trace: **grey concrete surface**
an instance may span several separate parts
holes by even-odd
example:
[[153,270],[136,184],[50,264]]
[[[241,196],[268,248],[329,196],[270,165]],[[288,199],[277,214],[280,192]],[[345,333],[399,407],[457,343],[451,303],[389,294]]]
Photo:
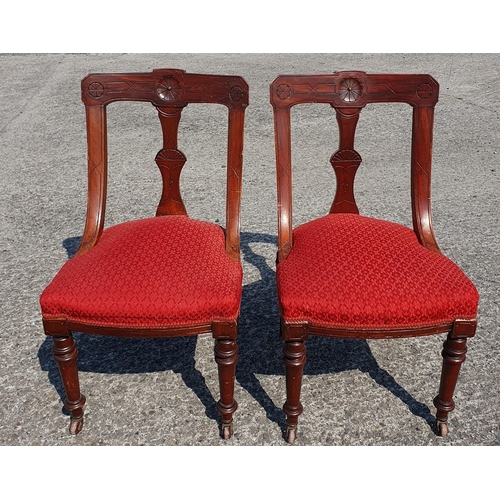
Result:
[[[480,291],[479,326],[459,378],[448,439],[437,438],[432,429],[435,412],[432,402],[438,388],[443,337],[363,342],[312,338],[309,343],[302,394],[303,408],[296,445],[400,445],[435,446],[500,444],[499,347],[499,196],[500,54],[85,54],[0,55],[0,150],[1,154],[0,283],[1,310],[0,445],[209,445],[213,446],[286,445],[282,437],[285,390],[274,280],[276,241],[276,198],[272,108],[269,103],[269,83],[280,73],[323,73],[351,69],[373,72],[430,73],[441,85],[440,101],[436,109],[433,190],[433,213],[436,236],[443,252],[461,266]],[[84,109],[80,99],[80,80],[90,72],[141,72],[163,67],[181,68],[191,72],[243,75],[250,87],[250,103],[246,119],[242,219],[244,281],[236,388],[235,434],[228,443],[219,438],[215,407],[219,392],[211,337],[167,340],[117,339],[75,334],[79,348],[80,383],[87,398],[85,427],[77,437],[67,434],[69,419],[62,409],[63,389],[42,328],[38,296],[75,249],[83,228],[86,198],[86,149]],[[160,191],[160,177],[153,160],[160,146],[160,130],[153,106],[128,102],[109,106],[110,185],[106,225],[154,214]],[[357,179],[356,191],[362,213],[410,225],[409,183],[410,107],[388,104],[381,113],[370,107],[361,113],[357,146],[364,160]],[[294,109],[294,224],[325,213],[333,199],[334,179],[328,159],[337,146],[335,119],[329,106],[313,105]],[[224,159],[217,146],[226,139],[216,129],[226,118],[225,108],[205,105],[185,109],[179,145],[189,159],[183,174],[186,205],[192,217],[224,222],[222,178]],[[311,197],[311,184],[319,195]]]

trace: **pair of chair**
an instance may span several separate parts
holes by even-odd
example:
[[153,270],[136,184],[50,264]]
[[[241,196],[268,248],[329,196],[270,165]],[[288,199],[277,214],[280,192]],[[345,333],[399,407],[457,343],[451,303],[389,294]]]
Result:
[[[437,409],[437,434],[447,435],[447,415],[454,409],[453,394],[461,364],[465,359],[467,339],[475,334],[478,294],[473,284],[454,263],[440,253],[431,224],[430,200],[433,117],[439,86],[429,75],[380,75],[355,71],[321,75],[279,76],[270,86],[271,103],[274,109],[278,205],[278,244],[276,274],[286,375],[286,441],[295,441],[298,418],[301,413],[300,392],[305,356],[305,341],[312,335],[352,339],[373,339],[445,334],[441,383],[434,403]],[[71,332],[133,337],[171,337],[211,333],[215,341],[215,358],[218,368],[221,395],[216,407],[221,416],[221,436],[228,440],[233,432],[235,366],[238,358],[236,340],[242,288],[242,268],[240,260],[240,205],[242,178],[244,115],[248,102],[248,86],[241,77],[193,74],[174,69],[160,69],[147,73],[125,74],[91,74],[82,81],[82,97],[86,110],[88,147],[88,200],[85,228],[79,249],[44,290],[40,299],[45,334],[53,337],[53,351],[66,391],[65,407],[71,414],[70,433],[77,434],[82,428],[85,399],[79,388],[76,345]],[[361,108],[376,102],[406,102],[413,107],[411,179],[413,229],[389,222],[359,215],[352,186],[361,158],[354,148],[355,131]],[[106,105],[115,101],[148,101],[157,108],[163,134],[163,146],[156,156],[164,187],[155,217],[127,222],[104,229],[107,181]],[[181,198],[179,179],[186,157],[178,148],[178,128],[183,108],[190,103],[218,103],[228,107],[226,227],[189,218]],[[336,111],[341,144],[330,160],[336,175],[336,193],[329,214],[294,228],[292,222],[291,107],[303,103],[329,103]]]

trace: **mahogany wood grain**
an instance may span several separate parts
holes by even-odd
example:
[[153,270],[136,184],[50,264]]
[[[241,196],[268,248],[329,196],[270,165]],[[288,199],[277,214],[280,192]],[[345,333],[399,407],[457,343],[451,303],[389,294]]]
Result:
[[283,347],[283,356],[286,373],[286,386],[287,398],[283,408],[287,418],[286,440],[291,443],[295,442],[298,417],[303,413],[303,407],[300,401],[300,396],[303,371],[306,360],[306,349],[304,341],[285,341]]
[[222,416],[221,435],[224,439],[229,439],[233,433],[233,420],[232,416],[238,406],[234,398],[235,369],[238,356],[238,349],[235,340],[225,340],[217,339],[214,347],[215,360],[218,366],[219,381],[220,389],[220,399],[217,404],[217,409]]
[[[248,105],[248,85],[240,76],[193,74],[177,69],[156,69],[149,73],[111,73],[89,74],[81,83],[82,98],[86,111],[88,157],[88,183],[85,227],[79,248],[74,256],[82,256],[97,244],[104,228],[108,177],[107,121],[106,110],[110,103],[120,101],[142,101],[151,103],[157,109],[163,137],[163,144],[155,159],[161,173],[163,189],[155,216],[187,215],[181,195],[179,179],[187,157],[178,149],[178,130],[182,111],[188,104],[205,103],[219,104],[228,107],[228,127],[225,250],[232,260],[240,262],[240,216],[244,121],[245,109]],[[53,353],[62,377],[67,397],[64,405],[71,414],[70,432],[76,434],[82,429],[85,398],[79,390],[76,347],[71,331],[103,335],[144,338],[189,336],[211,333],[215,341],[215,359],[218,365],[221,394],[217,407],[222,417],[221,436],[227,439],[232,436],[232,416],[237,407],[234,397],[234,376],[237,357],[237,321],[195,325],[184,328],[110,328],[70,321],[65,318],[43,320],[45,334],[53,337]]]
[[360,155],[354,148],[354,139],[356,127],[359,117],[360,108],[347,108],[340,110],[336,109],[336,115],[340,133],[339,148],[332,156],[330,161],[335,172],[337,183],[337,187],[335,197],[329,213],[359,213],[354,196],[354,181],[357,170],[362,161]]
[[181,171],[187,159],[184,155],[178,148],[178,128],[183,108],[179,108],[157,107],[163,133],[163,147],[158,153],[155,160],[160,170],[163,182],[163,189],[161,197],[156,213],[157,216],[166,215],[187,215],[180,191],[180,177]]
[[[293,248],[291,108],[296,105],[310,103],[327,103],[335,110],[339,129],[339,146],[330,159],[336,178],[336,190],[330,213],[359,213],[354,194],[354,179],[362,160],[355,148],[355,133],[360,113],[367,104],[399,102],[408,104],[413,107],[411,162],[411,198],[413,229],[420,244],[434,253],[440,253],[432,227],[431,204],[431,174],[434,108],[438,100],[439,85],[430,75],[369,74],[359,71],[344,71],[331,74],[307,75],[279,75],[270,86],[270,100],[274,113],[277,189],[278,233],[277,263],[286,260]],[[304,343],[311,334],[334,338],[367,339],[398,338],[443,334],[448,334],[443,353],[443,367],[439,394],[434,401],[437,408],[437,433],[444,436],[447,432],[447,415],[454,407],[452,399],[460,366],[465,358],[466,339],[475,335],[476,321],[457,318],[452,323],[420,328],[378,330],[374,329],[356,330],[321,327],[307,322],[289,323],[281,317],[281,332],[284,342],[287,398],[283,408],[287,418],[287,440],[292,443],[296,436],[298,417],[303,410],[299,400],[305,350]]]
[[411,173],[412,213],[413,227],[419,241],[423,246],[436,253],[441,253],[437,244],[432,226],[431,205],[430,207],[431,193],[431,172],[432,152],[433,130],[434,108],[426,107],[415,107],[413,111],[412,149],[411,160]]
[[63,337],[54,336],[52,348],[54,358],[57,363],[66,393],[66,398],[64,402],[64,407],[71,413],[70,433],[75,434],[79,433],[83,425],[83,407],[86,400],[85,396],[81,394],[80,389],[78,376],[77,361],[76,363],[78,353],[76,343],[71,334],[67,334],[67,336]]
[[438,395],[433,401],[437,411],[436,415],[438,428],[439,428],[441,435],[446,435],[448,431],[447,425],[448,415],[455,407],[453,399],[453,395],[456,385],[461,365],[465,361],[467,348],[466,347],[467,338],[463,338],[453,339],[450,333],[444,343],[442,352],[443,362],[440,386]]
[[297,104],[316,103],[330,104],[336,111],[339,128],[339,147],[331,160],[337,179],[337,190],[330,212],[359,213],[354,197],[353,186],[356,171],[362,159],[354,148],[354,136],[359,113],[368,103],[405,102],[414,108],[411,164],[413,225],[420,242],[429,249],[439,252],[431,224],[430,191],[430,173],[432,154],[432,132],[434,107],[438,100],[439,85],[430,75],[399,75],[369,74],[359,71],[344,71],[326,75],[281,75],[275,79],[270,88],[271,103],[274,109],[276,156],[278,195],[278,262],[286,258],[291,249],[292,215],[292,171],[290,109]]

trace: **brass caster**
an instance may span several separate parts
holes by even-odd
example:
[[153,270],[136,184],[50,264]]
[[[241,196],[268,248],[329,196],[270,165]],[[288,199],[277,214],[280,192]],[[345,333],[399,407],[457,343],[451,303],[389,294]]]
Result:
[[297,426],[287,426],[285,439],[288,443],[293,444],[296,438],[297,430]]
[[447,423],[447,422],[442,421],[438,420],[436,421],[437,433],[437,434],[442,437],[446,437],[447,436],[449,431]]
[[69,429],[69,433],[72,435],[76,435],[77,434],[82,430],[83,424],[83,415],[79,416],[81,417],[71,417]]
[[221,428],[221,432],[220,434],[223,439],[227,440],[231,438],[233,434],[233,423],[231,419],[231,422],[222,422]]

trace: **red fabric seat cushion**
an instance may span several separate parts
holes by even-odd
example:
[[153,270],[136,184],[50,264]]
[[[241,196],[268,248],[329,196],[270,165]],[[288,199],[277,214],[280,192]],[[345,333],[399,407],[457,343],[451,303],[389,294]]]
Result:
[[419,244],[413,230],[397,224],[352,214],[331,214],[299,226],[293,232],[293,248],[287,259],[277,264],[277,289],[282,317],[289,322],[307,322],[313,325],[340,329],[379,330],[414,328],[447,324],[457,319],[472,319],[476,317],[479,296],[475,286],[455,264],[444,256],[431,252]]
[[208,324],[214,321],[235,321],[239,313],[242,285],[242,271],[241,264],[230,259],[225,250],[225,238],[222,228],[214,224],[191,219],[186,216],[164,216],[123,223],[105,230],[96,246],[83,255],[73,258],[66,263],[40,296],[43,317],[47,319],[65,318],[70,321],[97,326],[135,328],[168,328]]

